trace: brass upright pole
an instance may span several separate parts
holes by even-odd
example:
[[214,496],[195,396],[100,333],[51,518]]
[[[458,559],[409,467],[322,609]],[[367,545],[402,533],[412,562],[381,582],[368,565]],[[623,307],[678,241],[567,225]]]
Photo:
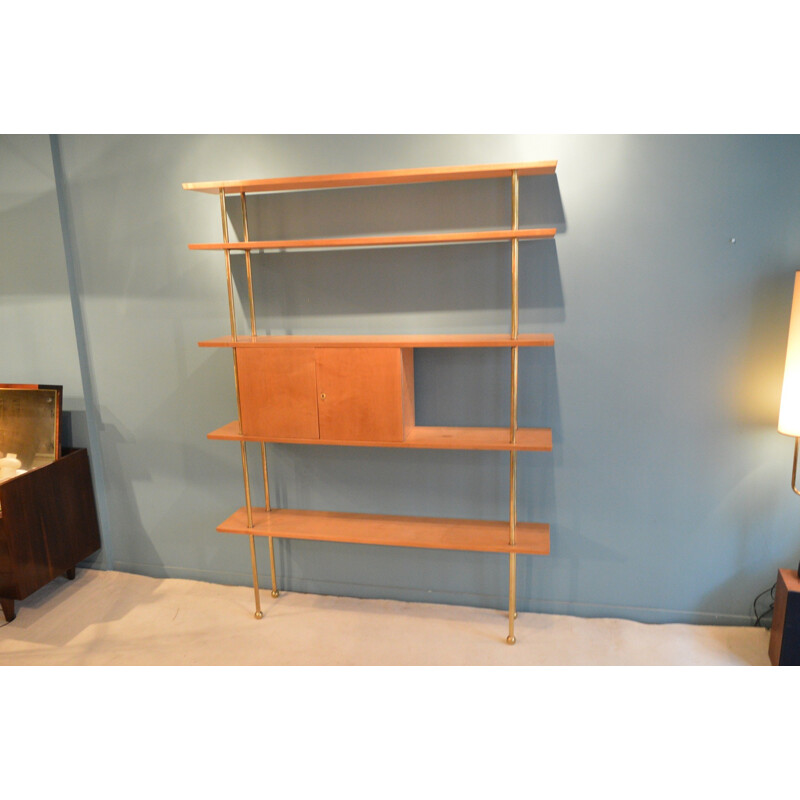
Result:
[[[245,250],[246,271],[248,287],[251,335],[256,336],[256,323],[254,305],[253,287],[252,280],[251,253],[249,249]],[[249,237],[247,215],[246,196],[244,192],[240,194],[241,200],[244,242],[249,242]]]
[[[271,506],[269,492],[269,486],[266,455],[265,443],[261,441],[261,448],[262,466],[265,496],[265,510],[270,512]],[[269,535],[268,540],[271,575],[272,589],[271,594],[274,599],[280,595],[277,586],[273,537]]]
[[[230,250],[224,250],[226,267],[229,314],[232,340],[237,341],[237,328],[233,290],[232,274],[230,260]],[[232,348],[234,367],[234,379],[238,418],[239,433],[242,434],[241,419],[241,408],[238,373],[237,350],[235,346]],[[224,243],[229,243],[229,238],[227,216],[225,205],[225,196],[224,189],[219,190],[223,237]]]
[[[234,340],[237,340],[237,329],[233,291],[233,287],[230,258],[230,251],[226,248],[224,251],[226,264],[227,284],[231,333]],[[225,194],[224,189],[220,188],[219,192],[221,216],[222,220],[223,240],[225,244],[229,243],[227,216],[225,204]],[[238,396],[238,386],[237,388],[237,398]]]
[[[514,237],[511,241],[511,338],[516,341],[519,335],[519,288],[518,239]],[[512,447],[510,454],[509,508],[509,543],[512,547],[516,545],[517,504],[517,451]],[[512,445],[516,444],[518,420],[518,347],[515,343],[511,349],[511,376],[510,441]],[[509,633],[507,639],[507,644],[514,644],[516,640],[514,632],[514,620],[516,616],[516,553],[509,553]],[[519,189],[518,174],[516,170],[511,175],[512,185],[512,230],[516,231],[519,227]]]
[[[256,322],[252,276],[251,251],[246,249],[245,254],[249,299],[251,336],[256,337]],[[265,498],[265,510],[269,511],[271,507],[265,443],[261,441],[260,447]],[[272,589],[271,594],[274,599],[279,596],[277,587],[273,538],[269,536],[268,540]],[[246,194],[240,192],[242,213],[244,242],[249,242],[249,233]],[[254,542],[251,546],[251,551],[254,568],[254,582],[257,582],[257,573],[255,567],[255,549]]]
[[[253,527],[253,521],[248,467],[245,440],[240,442],[242,462],[247,520],[248,529]],[[225,253],[231,332],[234,343],[237,339],[237,332],[230,260],[230,251],[226,249]],[[263,615],[261,610],[256,561],[254,536],[250,534],[251,563],[253,574],[256,612],[255,610],[255,619],[261,619]],[[224,188],[219,190],[223,235],[223,241],[229,244],[229,238]],[[239,431],[242,432],[241,421],[241,406],[238,376],[237,349],[233,347],[233,354],[235,378],[235,385],[239,423]]]

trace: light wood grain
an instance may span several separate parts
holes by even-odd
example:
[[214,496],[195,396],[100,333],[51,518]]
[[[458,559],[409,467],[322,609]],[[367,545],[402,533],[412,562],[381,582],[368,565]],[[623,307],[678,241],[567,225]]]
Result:
[[509,429],[504,427],[411,427],[406,430],[406,438],[402,441],[344,441],[316,438],[301,439],[297,438],[263,437],[238,434],[238,422],[234,421],[208,434],[208,439],[230,441],[263,441],[288,444],[341,445],[376,447],[393,447],[419,449],[484,450],[503,451],[552,451],[552,431],[546,428],[518,428],[516,444],[511,444]]
[[234,347],[244,349],[251,348],[340,347],[441,348],[484,347],[512,347],[553,346],[554,338],[552,334],[522,334],[516,340],[505,334],[382,334],[378,335],[314,335],[238,336],[235,341],[230,335],[199,342],[199,347]]
[[[795,569],[779,569],[776,585],[774,604],[774,610],[771,627],[768,654],[773,666],[783,665],[792,666],[797,666],[797,662],[792,661],[790,651],[797,649],[791,646],[792,642],[789,639],[789,645],[784,653],[784,636],[787,632],[787,628],[792,629],[788,636],[793,637],[796,643],[797,631],[797,607],[794,601],[800,593],[800,577]],[[792,611],[795,618],[790,620],[787,627],[787,612],[791,617]]]
[[243,242],[228,242],[193,243],[188,245],[190,250],[206,251],[211,250],[243,251],[264,250],[286,250],[299,249],[381,247],[488,242],[518,239],[536,239],[553,238],[556,233],[556,228],[536,228],[530,229],[451,232],[444,233],[325,238],[282,240],[270,240]]
[[317,438],[319,434],[317,407],[317,391],[315,361],[315,350],[310,348],[274,349],[266,348],[254,349],[239,351],[237,358],[242,426],[243,431],[248,435],[268,438],[272,436],[293,436],[309,439]]
[[403,368],[400,349],[352,348],[321,348],[316,350],[316,368],[320,438],[341,441],[402,441],[404,425],[402,378]]
[[221,188],[227,194],[272,192],[277,191],[294,191],[325,188],[391,185],[432,182],[510,177],[514,171],[523,176],[554,174],[558,161],[527,162],[485,165],[449,166],[307,176],[244,180],[235,180],[182,183],[185,190],[217,194]]
[[549,526],[541,523],[518,523],[516,531],[517,542],[514,546],[508,545],[508,522],[381,515],[281,509],[253,509],[254,528],[248,528],[246,510],[242,507],[216,529],[221,532],[261,536],[334,542],[484,552],[533,554],[547,555],[550,548]]

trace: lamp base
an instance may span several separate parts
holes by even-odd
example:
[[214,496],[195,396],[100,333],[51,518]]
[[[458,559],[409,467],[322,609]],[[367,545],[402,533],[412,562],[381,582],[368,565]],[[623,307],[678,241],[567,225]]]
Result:
[[775,603],[770,637],[769,652],[770,662],[776,666],[800,666],[800,577],[796,571],[787,569],[779,569],[775,597]]

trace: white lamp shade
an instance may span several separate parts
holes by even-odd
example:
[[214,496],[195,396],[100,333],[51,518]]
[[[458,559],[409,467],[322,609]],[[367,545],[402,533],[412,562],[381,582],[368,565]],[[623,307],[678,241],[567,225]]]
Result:
[[800,437],[800,270],[795,275],[794,289],[790,322],[783,384],[778,425],[778,431],[783,434],[795,437]]

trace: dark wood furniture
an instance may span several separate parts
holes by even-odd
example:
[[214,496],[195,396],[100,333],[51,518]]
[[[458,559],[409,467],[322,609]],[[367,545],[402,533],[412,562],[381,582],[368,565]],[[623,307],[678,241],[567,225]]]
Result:
[[795,570],[779,569],[769,647],[769,655],[771,663],[776,666],[800,666],[800,578]]
[[99,528],[87,449],[65,449],[62,457],[50,464],[36,469],[0,484],[0,604],[6,620],[10,622],[15,618],[15,601],[21,601],[60,575],[74,579],[76,565],[101,548]]

